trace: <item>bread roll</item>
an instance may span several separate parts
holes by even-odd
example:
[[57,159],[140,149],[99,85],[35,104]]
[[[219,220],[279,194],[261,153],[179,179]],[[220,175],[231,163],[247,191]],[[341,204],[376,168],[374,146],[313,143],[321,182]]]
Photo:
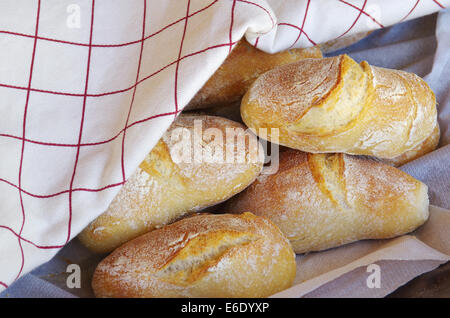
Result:
[[277,66],[293,62],[307,58],[321,58],[322,56],[320,49],[316,47],[303,49],[293,49],[273,54],[266,53],[258,49],[251,45],[243,39],[237,44],[221,66],[205,84],[185,108],[185,110],[194,109],[205,108],[213,106],[225,106],[240,100],[254,80],[261,74]]
[[[243,98],[241,105],[242,120],[257,133],[259,128],[279,128],[279,144],[311,153],[329,153],[340,152],[353,154],[374,156],[383,159],[394,159],[411,150],[417,151],[425,140],[438,131],[436,104],[435,96],[426,83],[416,75],[402,71],[392,70],[371,66],[365,62],[359,64],[346,55],[322,59],[308,59],[282,66],[267,72],[257,79]],[[418,151],[430,151],[429,146]]]
[[421,143],[414,148],[392,159],[386,159],[382,161],[386,163],[397,167],[407,163],[420,157],[434,150],[438,146],[440,135],[439,125],[436,126],[431,135],[427,138]]
[[[79,236],[81,242],[95,252],[109,252],[124,243],[144,233],[166,224],[187,213],[197,211],[225,200],[247,187],[262,170],[262,159],[257,156],[264,154],[257,140],[240,145],[238,140],[229,138],[227,128],[248,137],[250,133],[245,131],[243,125],[224,118],[209,116],[192,116],[182,115],[173,124],[121,189],[106,211],[84,229]],[[215,154],[218,156],[207,159],[206,153]]]
[[98,265],[93,277],[92,286],[96,297],[266,297],[291,286],[296,272],[295,256],[289,243],[277,227],[268,220],[249,213],[244,213],[240,215],[202,215],[189,217],[139,237],[118,248]]
[[342,154],[307,154],[293,149],[281,153],[279,171],[273,175],[261,175],[251,186],[228,202],[224,210],[233,212],[250,211],[254,214],[268,218],[278,226],[290,241],[296,254],[327,249],[362,239],[383,239],[398,236],[412,231],[425,222],[428,217],[428,203],[427,186],[398,169],[370,159]]

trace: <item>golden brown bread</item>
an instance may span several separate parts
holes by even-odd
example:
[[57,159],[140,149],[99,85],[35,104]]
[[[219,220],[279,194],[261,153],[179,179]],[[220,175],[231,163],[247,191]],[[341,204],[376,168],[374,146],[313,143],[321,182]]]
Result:
[[[244,137],[250,134],[244,131],[245,126],[227,119],[211,116],[196,116],[182,115],[176,120],[118,193],[106,211],[84,229],[79,236],[81,242],[95,252],[109,252],[123,243],[149,231],[173,221],[184,214],[196,211],[221,202],[241,191],[251,183],[262,170],[262,159],[257,155],[262,155],[262,149],[254,137],[255,143],[246,142],[241,148],[237,140],[226,138],[226,129],[233,129],[242,132]],[[223,155],[211,158],[197,157],[197,153],[204,154],[208,153],[220,155],[219,149]],[[176,134],[182,136],[187,131],[189,138],[183,139]],[[200,142],[194,143],[197,137]],[[199,148],[193,150],[196,144]],[[189,146],[184,150],[183,145]],[[219,134],[215,139],[215,133]]]
[[397,167],[407,163],[420,157],[436,149],[439,143],[440,135],[439,125],[436,126],[431,135],[427,138],[421,143],[414,148],[392,159],[384,159],[383,162],[390,164]]
[[219,215],[200,215],[187,218],[141,236],[118,248],[98,265],[93,277],[92,286],[96,297],[265,297],[290,287],[294,279],[296,270],[295,257],[289,242],[282,234],[279,229],[268,220],[249,213],[238,215],[223,214]]
[[293,62],[307,58],[321,58],[322,56],[320,49],[316,47],[303,49],[293,49],[273,54],[266,53],[256,48],[243,39],[237,44],[221,66],[205,84],[184,109],[188,110],[218,106],[228,105],[241,99],[253,81],[261,74],[277,66]]
[[371,66],[365,62],[359,64],[346,55],[322,59],[308,59],[278,67],[265,73],[256,80],[244,97],[241,104],[241,116],[246,125],[257,133],[259,128],[279,128],[279,144],[312,153],[330,153],[339,152],[373,156],[384,159],[394,159],[409,151],[421,149],[416,155],[422,155],[422,151],[429,151],[430,147],[419,147],[424,141],[438,131],[436,103],[434,94],[425,82],[415,74]]
[[249,211],[257,215],[269,218],[277,225],[291,242],[296,254],[327,249],[362,239],[377,239],[390,238],[410,232],[425,222],[428,217],[428,203],[427,186],[401,171],[388,165],[370,159],[342,154],[309,154],[294,150],[281,152],[279,171],[273,175],[262,175],[248,188],[229,201],[224,209],[227,212]]

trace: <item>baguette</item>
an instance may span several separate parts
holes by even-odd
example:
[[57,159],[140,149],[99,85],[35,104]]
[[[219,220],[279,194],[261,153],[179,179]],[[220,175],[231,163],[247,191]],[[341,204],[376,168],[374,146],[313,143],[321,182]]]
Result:
[[382,239],[395,237],[412,231],[425,222],[428,217],[428,201],[427,186],[398,169],[370,159],[342,154],[309,154],[294,150],[288,150],[281,153],[279,171],[273,175],[262,175],[247,189],[226,203],[225,211],[236,212],[249,211],[257,215],[268,218],[278,226],[290,241],[296,253],[319,251],[363,239]]
[[431,135],[439,133],[435,96],[426,83],[414,74],[371,66],[366,61],[359,64],[346,55],[322,59],[308,59],[282,66],[265,73],[256,80],[244,97],[241,104],[241,113],[244,123],[257,133],[260,128],[279,128],[279,143],[288,147],[312,153],[332,153],[339,152],[351,154],[372,156],[395,161],[399,164],[406,163],[397,158],[409,151],[415,152],[414,158],[434,149],[436,142],[427,147],[419,146],[428,138],[438,140]]
[[240,215],[201,215],[189,217],[139,237],[118,248],[98,265],[93,276],[92,285],[96,297],[265,297],[290,287],[294,279],[296,270],[295,255],[288,241],[276,226],[266,219],[257,217],[250,213],[244,213]]
[[320,49],[316,47],[304,49],[293,49],[273,54],[266,53],[256,48],[243,39],[235,47],[220,67],[205,84],[184,109],[187,110],[206,108],[214,106],[225,106],[240,100],[254,80],[263,73],[277,66],[293,62],[307,58],[321,58],[322,56]]
[[[130,178],[126,182],[105,212],[87,226],[79,235],[79,240],[91,250],[100,253],[109,252],[124,243],[144,233],[169,223],[187,213],[194,212],[221,202],[241,191],[251,183],[262,170],[263,160],[258,157],[251,157],[252,154],[262,155],[262,150],[259,143],[245,143],[245,148],[235,149],[237,141],[227,138],[208,140],[207,132],[211,131],[225,135],[227,129],[239,129],[243,133],[245,126],[224,118],[209,116],[195,116],[181,115],[172,125]],[[231,154],[235,156],[239,150],[246,156],[240,162],[231,160],[226,161],[224,157],[217,157],[218,160],[196,160],[195,148],[184,161],[179,159],[177,151],[185,152],[176,139],[175,143],[171,138],[177,129],[182,129],[183,133],[190,132],[186,141],[190,141],[194,146],[196,135],[200,132],[204,135],[199,144],[202,153],[215,146],[215,142],[224,141],[217,144],[225,157],[227,150],[232,150]],[[195,125],[197,119],[202,127]],[[243,136],[248,136],[250,132],[245,132]],[[192,149],[190,144],[188,150]]]

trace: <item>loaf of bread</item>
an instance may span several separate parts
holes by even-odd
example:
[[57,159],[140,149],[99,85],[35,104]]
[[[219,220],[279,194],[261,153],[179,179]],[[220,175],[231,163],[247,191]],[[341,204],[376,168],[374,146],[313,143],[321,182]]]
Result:
[[321,58],[322,56],[320,49],[316,47],[303,49],[293,49],[273,54],[268,54],[256,48],[244,40],[239,41],[232,51],[221,66],[205,84],[185,108],[185,110],[194,109],[205,108],[213,106],[223,106],[240,100],[254,80],[263,73],[277,66],[293,62],[307,58]]
[[438,145],[440,137],[440,132],[439,125],[436,126],[431,135],[422,142],[412,149],[394,158],[390,159],[385,159],[381,161],[392,165],[397,167],[409,162],[422,156],[436,149]]
[[[224,201],[247,187],[262,170],[263,163],[261,146],[254,136],[249,142],[250,132],[246,131],[243,125],[224,118],[209,116],[196,116],[182,115],[172,125],[130,178],[126,182],[105,212],[92,222],[80,233],[79,238],[84,245],[96,252],[109,252],[124,243],[144,233],[166,224],[187,213],[197,211]],[[247,139],[240,143],[239,138],[229,138],[233,133]]]
[[145,234],[121,246],[101,262],[97,267],[92,280],[92,286],[96,297],[266,297],[291,286],[296,273],[295,255],[288,241],[276,226],[268,220],[249,213],[238,215],[223,214],[219,215],[201,215],[188,217],[157,230]]
[[249,211],[257,215],[268,218],[276,224],[291,242],[295,253],[302,253],[327,249],[362,239],[382,239],[395,237],[413,231],[428,219],[428,201],[427,186],[394,167],[363,157],[340,154],[309,154],[293,149],[280,153],[279,171],[272,175],[261,175],[250,187],[227,202],[224,212],[234,212]]
[[[312,153],[343,153],[373,156],[394,161],[401,165],[400,156],[410,151],[414,152],[413,158],[422,155],[436,146],[436,133],[439,134],[435,96],[424,80],[414,74],[371,66],[364,61],[359,64],[346,55],[322,59],[308,59],[278,67],[260,76],[253,84],[242,100],[241,107],[242,118],[246,125],[257,133],[259,128],[279,128],[279,143],[288,147]],[[428,137],[435,141],[425,148],[421,146]],[[412,156],[405,156],[407,161]]]

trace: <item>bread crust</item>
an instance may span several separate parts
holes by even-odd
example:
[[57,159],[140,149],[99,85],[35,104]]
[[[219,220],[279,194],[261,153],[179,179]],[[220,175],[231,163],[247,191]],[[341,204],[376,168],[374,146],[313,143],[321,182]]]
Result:
[[293,49],[273,54],[266,53],[256,48],[243,39],[237,43],[237,44],[224,62],[194,97],[184,109],[188,110],[213,107],[214,106],[225,106],[231,104],[240,100],[255,79],[263,73],[275,67],[307,58],[322,58],[322,53],[318,47],[302,49]]
[[200,215],[187,218],[141,236],[118,248],[97,266],[91,283],[96,297],[265,297],[290,287],[295,276],[295,255],[288,241],[282,234],[279,229],[268,220],[249,213],[238,215],[223,214],[219,215]]
[[[109,252],[129,240],[149,231],[169,223],[187,213],[192,213],[221,202],[241,191],[250,184],[262,170],[262,160],[249,155],[262,152],[261,145],[257,142],[253,144],[246,142],[245,148],[235,149],[237,141],[225,138],[227,129],[239,129],[244,133],[245,127],[238,123],[224,118],[212,116],[198,116],[182,115],[176,120],[134,173],[127,181],[105,212],[87,226],[78,237],[83,244],[93,251],[100,253]],[[190,132],[190,138],[186,139],[192,141],[196,134],[195,120],[200,120],[202,125],[200,130],[204,133],[200,151],[204,151],[208,147],[214,147],[214,140],[207,140],[206,132],[210,129],[223,134],[223,147],[217,146],[223,149],[223,157],[216,161],[206,161],[206,159],[196,162],[195,149],[188,156],[189,161],[175,159],[174,155],[178,155],[176,148],[180,145],[180,139],[170,137],[176,129],[184,129]],[[228,162],[225,157],[227,149],[234,149],[234,156],[240,149],[244,155],[243,161]],[[246,136],[250,133],[245,131]]]
[[412,231],[425,222],[428,217],[428,203],[427,186],[398,169],[370,159],[342,154],[309,154],[294,150],[288,150],[281,153],[279,171],[273,175],[262,175],[247,189],[226,203],[224,211],[236,213],[247,211],[268,218],[274,222],[290,240],[295,252],[302,253],[327,249],[362,239],[383,239],[398,236]]
[[440,136],[440,132],[439,125],[436,125],[435,129],[433,130],[432,134],[416,147],[392,159],[386,159],[382,161],[386,163],[398,167],[416,159],[436,149],[439,143]]
[[436,133],[437,121],[436,101],[433,92],[423,80],[414,74],[371,66],[365,62],[358,64],[345,54],[340,56],[322,59],[308,59],[275,68],[259,77],[244,96],[241,105],[241,115],[245,124],[257,133],[259,128],[280,128],[279,144],[311,153],[330,153],[341,152],[351,154],[373,156],[384,159],[394,159],[409,151],[420,149],[419,156],[432,147],[419,147],[425,140]]

